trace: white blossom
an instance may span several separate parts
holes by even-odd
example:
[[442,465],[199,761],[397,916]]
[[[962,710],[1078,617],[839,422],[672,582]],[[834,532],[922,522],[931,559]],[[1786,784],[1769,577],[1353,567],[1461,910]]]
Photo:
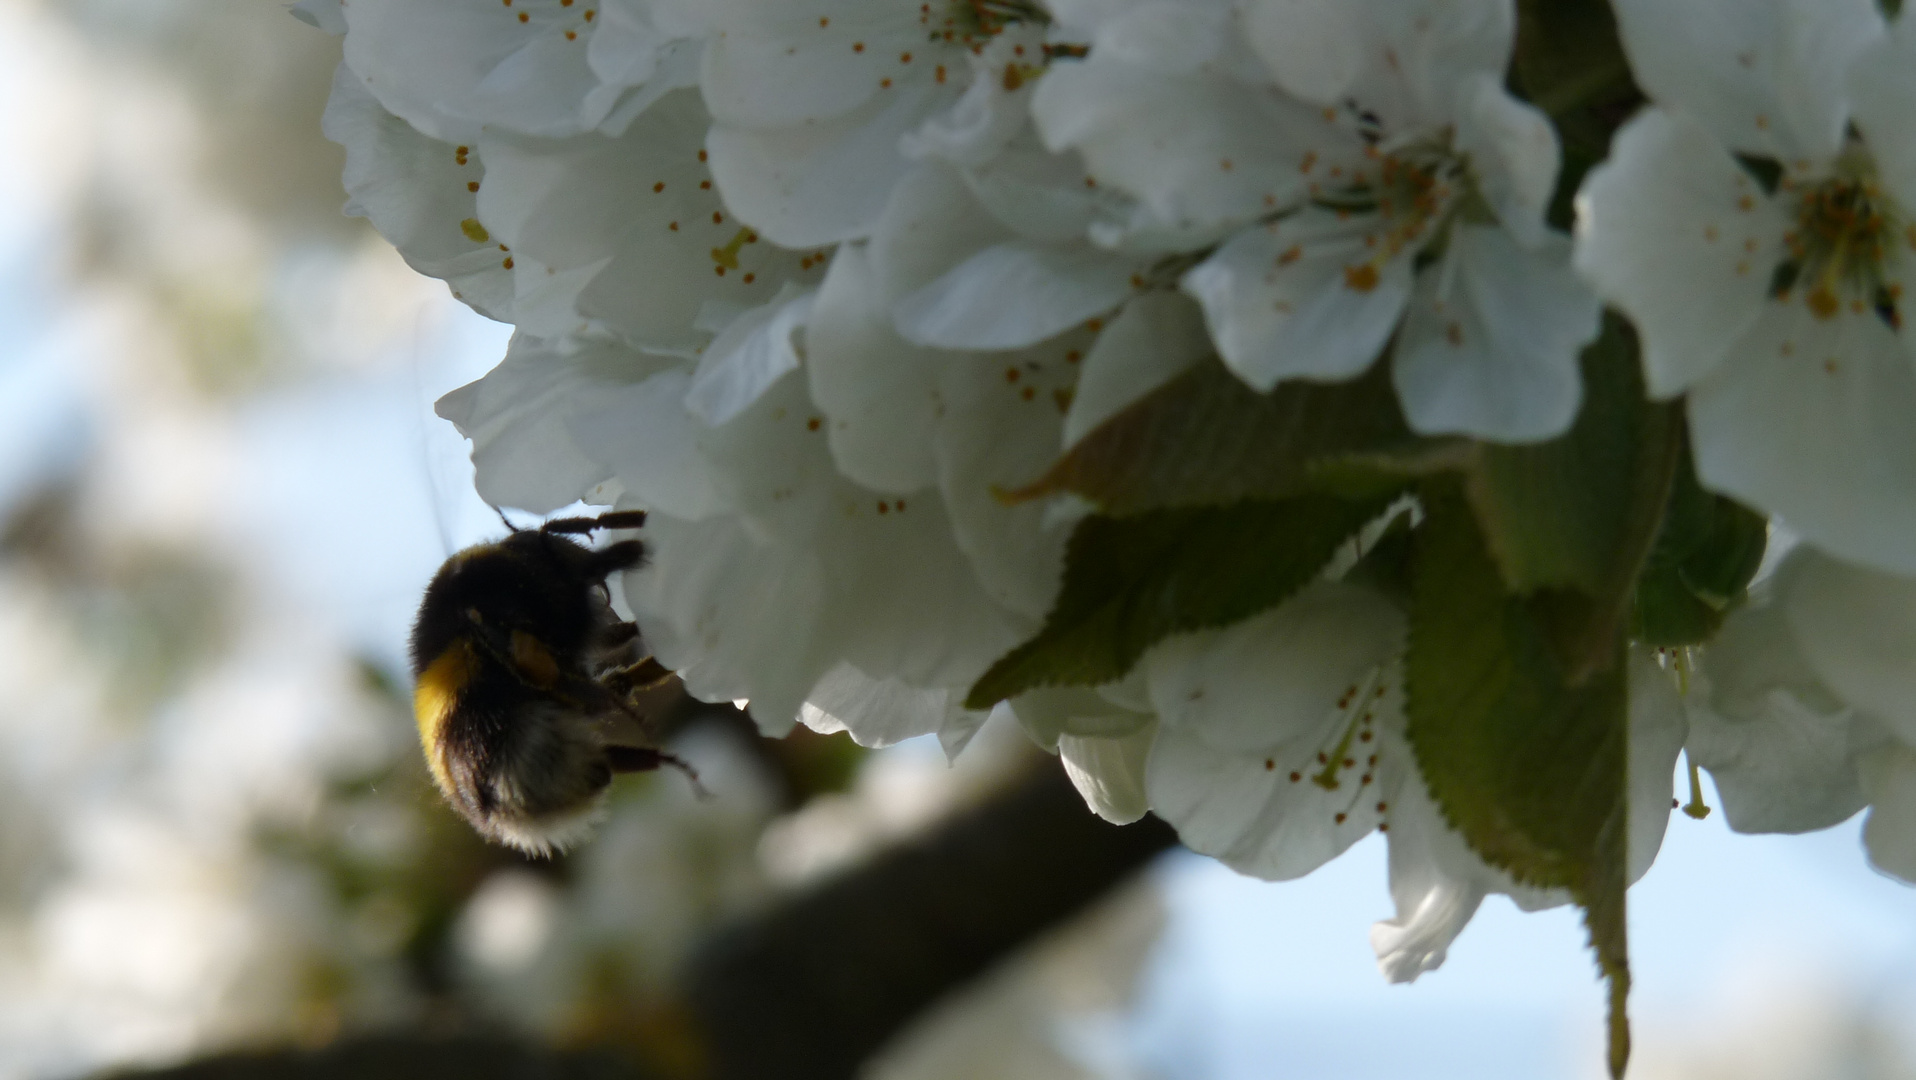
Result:
[[1127,8],[1099,27],[1086,62],[1048,72],[1033,109],[1049,145],[1081,150],[1098,182],[1114,184],[1138,199],[1138,211],[1110,241],[1181,246],[1207,256],[1184,276],[1183,287],[1203,305],[1220,355],[1247,383],[1263,391],[1289,378],[1346,380],[1369,368],[1395,335],[1392,370],[1408,421],[1420,433],[1461,432],[1509,442],[1550,437],[1567,428],[1582,396],[1576,357],[1599,330],[1597,299],[1568,270],[1569,242],[1545,229],[1542,217],[1557,173],[1558,143],[1546,117],[1501,88],[1515,24],[1508,0],[1447,0],[1331,6],[1271,1],[1244,4],[1236,12],[1148,3]]
[[[1772,0],[1760,4],[1721,0],[1628,0],[1617,5],[1623,40],[1639,78],[1657,104],[1617,133],[1609,162],[1591,173],[1580,196],[1577,267],[1638,325],[1650,391],[1659,398],[1685,394],[1698,472],[1705,485],[1782,516],[1808,540],[1842,557],[1899,572],[1916,572],[1916,381],[1900,306],[1916,247],[1906,208],[1916,196],[1916,162],[1910,155],[1916,36],[1905,22],[1888,33],[1869,0]],[[1749,162],[1769,163],[1774,190]]]

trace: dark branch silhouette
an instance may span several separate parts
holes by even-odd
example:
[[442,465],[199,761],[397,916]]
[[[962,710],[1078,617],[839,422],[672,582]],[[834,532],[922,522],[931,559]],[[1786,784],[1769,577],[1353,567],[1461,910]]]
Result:
[[591,1051],[563,1051],[496,1037],[438,1037],[419,1035],[383,1035],[348,1039],[319,1049],[245,1052],[221,1055],[173,1068],[110,1074],[122,1080],[317,1080],[656,1080],[610,1053]]
[[1055,762],[1042,762],[989,800],[867,862],[785,901],[754,919],[721,930],[693,955],[682,983],[687,1003],[704,1030],[713,1080],[843,1080],[926,1007],[1103,895],[1176,841],[1172,830],[1154,817],[1121,829],[1092,816]]

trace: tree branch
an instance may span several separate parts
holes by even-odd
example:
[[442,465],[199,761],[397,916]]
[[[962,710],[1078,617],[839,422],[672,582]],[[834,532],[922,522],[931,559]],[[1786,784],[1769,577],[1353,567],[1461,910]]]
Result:
[[1120,829],[1092,816],[1055,762],[1045,761],[988,801],[758,916],[720,931],[691,956],[682,984],[688,1005],[704,1032],[713,1080],[849,1080],[861,1064],[928,1005],[1092,902],[1176,841],[1172,830],[1154,817]]
[[167,1069],[112,1074],[119,1077],[146,1080],[651,1080],[627,1061],[606,1052],[556,1050],[492,1036],[429,1036],[410,1034],[352,1038],[315,1050],[254,1051],[226,1054]]

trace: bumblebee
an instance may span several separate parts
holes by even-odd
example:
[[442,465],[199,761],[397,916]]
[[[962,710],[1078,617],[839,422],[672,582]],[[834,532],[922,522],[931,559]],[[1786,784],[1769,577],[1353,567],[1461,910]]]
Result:
[[646,654],[637,627],[614,613],[605,582],[609,575],[644,563],[644,544],[628,538],[594,550],[571,538],[601,530],[638,528],[644,512],[610,512],[598,516],[550,520],[533,530],[507,523],[509,536],[457,552],[439,569],[426,589],[410,639],[415,718],[428,767],[445,797],[483,836],[533,854],[547,854],[582,839],[593,823],[599,799],[616,773],[651,771],[667,765],[692,773],[683,762],[659,749],[647,705],[677,689],[677,678]]

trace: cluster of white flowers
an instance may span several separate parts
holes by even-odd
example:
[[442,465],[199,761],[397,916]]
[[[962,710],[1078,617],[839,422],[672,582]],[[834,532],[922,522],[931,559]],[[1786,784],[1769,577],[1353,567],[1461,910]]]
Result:
[[[955,753],[984,717],[962,704],[981,673],[1038,631],[1058,594],[1080,500],[1009,500],[1100,424],[1212,356],[1258,392],[1298,379],[1339,384],[1384,363],[1411,432],[1511,444],[1560,436],[1580,411],[1580,357],[1612,306],[1636,326],[1651,396],[1684,399],[1702,485],[1784,519],[1808,544],[1763,599],[1737,612],[1685,691],[1646,647],[1630,654],[1630,875],[1641,875],[1660,845],[1681,747],[1715,771],[1733,825],[1774,831],[1828,826],[1872,802],[1871,854],[1883,868],[1916,880],[1916,594],[1916,558],[1916,372],[1899,305],[1916,250],[1916,27],[1886,21],[1871,0],[1613,0],[1626,55],[1648,99],[1578,191],[1574,238],[1546,223],[1562,157],[1552,118],[1505,87],[1518,24],[1514,0],[302,0],[299,13],[346,38],[325,130],[347,149],[349,206],[478,311],[519,327],[503,364],[438,407],[473,441],[480,493],[491,503],[544,513],[579,500],[646,508],[650,564],[624,578],[624,597],[659,656],[703,699],[746,699],[768,735],[801,721],[876,745],[935,731]],[[1237,624],[1165,638],[1114,684],[1031,690],[1008,704],[1104,817],[1125,822],[1155,811],[1194,849],[1267,879],[1302,876],[1374,830],[1388,831],[1394,915],[1372,933],[1383,970],[1398,981],[1434,967],[1488,892],[1544,907],[1569,894],[1523,887],[1476,855],[1434,805],[1404,736],[1405,614],[1340,562],[1288,601]]]

